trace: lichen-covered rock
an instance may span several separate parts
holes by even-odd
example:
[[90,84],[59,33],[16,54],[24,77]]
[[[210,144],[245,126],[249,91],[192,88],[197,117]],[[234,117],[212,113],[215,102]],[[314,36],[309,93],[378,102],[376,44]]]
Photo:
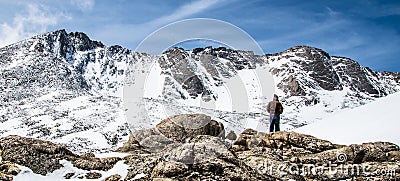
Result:
[[226,135],[226,139],[231,140],[233,141],[237,139],[237,136],[234,131],[231,131]]
[[[123,146],[123,147],[131,149],[133,151],[128,151],[128,153],[155,153],[160,151],[164,149],[167,145],[174,144],[175,141],[163,135],[160,131],[155,128],[150,128],[152,129],[147,129],[134,132],[132,137],[131,135],[133,145],[129,145],[129,144]],[[121,151],[125,148],[121,148],[120,151]]]
[[125,180],[132,180],[138,175],[142,175],[141,179],[146,180],[150,180],[150,177],[152,173],[153,169],[157,164],[157,162],[162,156],[161,154],[153,153],[151,154],[137,154],[131,155],[124,157],[125,162],[124,163],[130,166],[127,176],[126,175]]
[[95,158],[93,153],[87,153],[80,156],[71,152],[71,151],[62,146],[46,141],[30,138],[21,137],[21,136],[12,135],[6,137],[0,138],[0,146],[3,150],[2,159],[3,157],[3,161],[9,161],[21,165],[28,167],[36,174],[46,175],[64,166],[59,162],[62,160],[66,160],[72,162],[73,165],[81,169],[88,170],[101,170],[105,171],[111,169],[117,161],[122,159],[117,157],[107,158]]
[[85,174],[85,178],[88,179],[97,179],[101,178],[102,175],[100,173],[96,172],[89,172]]
[[132,134],[131,134],[127,142],[124,143],[123,146],[119,147],[116,151],[116,152],[129,153],[134,153],[143,151],[143,148],[137,140],[135,136]]
[[159,162],[154,168],[151,175],[152,178],[156,178],[159,177],[164,178],[177,177],[182,174],[188,171],[188,165],[184,164],[185,163],[171,161],[167,162],[163,161],[164,162]]
[[128,175],[125,179],[131,179],[140,174],[144,175],[143,179],[146,180],[166,178],[181,180],[277,180],[267,175],[261,175],[255,170],[243,164],[229,148],[229,144],[220,138],[207,135],[200,135],[179,146],[172,146],[159,153],[153,153],[145,156],[139,155],[133,155],[125,157],[126,164],[131,165],[132,169],[129,170]]
[[72,172],[65,174],[64,177],[66,179],[70,179],[76,174]]
[[0,138],[0,145],[3,149],[3,154],[2,156],[3,160],[12,162],[29,167],[33,172],[45,175],[52,172],[57,169],[61,168],[62,166],[59,162],[59,160],[66,159],[72,159],[79,156],[66,149],[64,146],[57,145],[48,141],[38,140],[37,139],[21,137],[21,136],[12,135],[6,137]]
[[385,142],[376,142],[372,143],[366,143],[358,145],[356,144],[351,145],[342,147],[343,148],[329,150],[315,154],[306,155],[299,157],[301,163],[307,163],[311,164],[330,161],[335,164],[340,163],[358,164],[368,162],[393,162],[400,161],[400,154],[398,146],[394,144]]
[[234,159],[235,155],[229,150],[229,143],[228,143],[217,137],[206,135],[200,135],[195,138],[191,139],[188,143],[185,143],[181,145],[170,148],[164,151],[164,159],[168,160],[185,163],[186,164],[192,164],[196,163],[205,162],[210,159],[219,158]]
[[20,168],[13,163],[12,162],[4,161],[0,161],[0,172],[4,173],[2,174],[14,175],[14,176],[20,173],[21,172]]
[[281,132],[277,132],[270,134],[266,134],[260,146],[265,146],[267,147],[281,149],[286,148],[290,148],[294,147],[301,148],[305,149],[314,153],[316,153],[331,149],[337,148],[340,146],[336,145],[335,145],[328,141],[319,139],[315,137],[308,135],[293,132],[279,131]]
[[115,164],[117,162],[121,160],[121,158],[117,157],[111,157],[107,158],[98,158],[80,159],[76,159],[72,161],[72,164],[76,167],[85,170],[101,170],[106,171],[112,168]]
[[399,149],[397,145],[385,142],[365,143],[359,145],[355,144],[347,146],[341,145],[335,145],[327,141],[318,139],[312,136],[291,132],[277,132],[277,133],[266,135],[260,147],[252,148],[249,150],[236,152],[239,159],[249,166],[256,169],[261,173],[284,179],[289,179],[302,180],[306,179],[311,180],[343,180],[360,179],[385,180],[398,179],[398,175],[376,174],[380,171],[393,172],[400,170]]
[[187,138],[191,138],[195,137],[199,135],[208,135],[220,137],[224,138],[225,134],[224,127],[222,123],[212,120],[211,121],[211,117],[203,114],[180,114],[182,115],[177,115],[166,119],[157,124],[156,128],[166,137],[179,142],[184,142]]
[[85,159],[90,159],[95,158],[95,154],[91,152],[87,153],[85,153],[79,156],[82,158]]
[[103,181],[118,181],[122,178],[119,174],[115,174],[113,175],[112,175],[104,179]]
[[[257,147],[261,143],[265,133],[259,132],[258,132],[255,130],[249,128],[249,129],[244,130],[239,136],[235,142],[233,143],[232,148],[236,151],[241,151],[248,150],[252,148]],[[238,146],[235,146],[236,145]]]
[[13,176],[11,175],[0,172],[0,180],[3,181],[12,181],[13,180]]

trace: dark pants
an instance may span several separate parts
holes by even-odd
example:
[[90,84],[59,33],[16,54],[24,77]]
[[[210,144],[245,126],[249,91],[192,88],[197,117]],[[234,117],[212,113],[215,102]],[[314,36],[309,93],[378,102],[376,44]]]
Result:
[[274,128],[275,128],[275,132],[278,131],[280,131],[280,115],[271,115],[270,118],[270,132],[274,132]]

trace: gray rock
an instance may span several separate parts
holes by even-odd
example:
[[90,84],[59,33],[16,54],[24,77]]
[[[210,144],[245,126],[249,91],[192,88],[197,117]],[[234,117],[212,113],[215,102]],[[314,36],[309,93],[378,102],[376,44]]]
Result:
[[85,178],[88,179],[97,179],[101,178],[102,175],[100,173],[96,172],[89,172],[85,174]]
[[122,178],[119,174],[115,174],[113,175],[112,175],[104,179],[103,181],[118,181]]
[[234,131],[231,131],[227,134],[226,139],[232,140],[233,141],[237,139],[237,136]]
[[117,161],[122,159],[117,157],[105,158],[95,158],[93,153],[83,154],[85,155],[80,156],[71,152],[71,151],[62,146],[46,141],[30,138],[21,137],[21,136],[12,135],[6,137],[0,138],[0,147],[4,150],[2,155],[3,161],[7,161],[11,162],[28,167],[35,173],[43,175],[50,173],[62,167],[59,160],[67,160],[71,162],[75,167],[86,170],[101,170],[105,171],[111,169]]
[[286,148],[290,148],[294,147],[298,148],[302,148],[311,152],[316,153],[331,149],[333,149],[339,147],[339,145],[332,144],[331,142],[324,140],[319,139],[309,135],[299,134],[300,133],[290,132],[281,131],[271,134],[266,134],[261,143],[260,142],[261,146],[264,146],[272,148],[277,148],[281,149],[285,147]]
[[156,126],[157,130],[161,132],[165,136],[175,141],[181,142],[185,142],[186,139],[195,137],[199,135],[209,135],[216,136],[224,138],[225,137],[225,133],[223,124],[210,119],[212,117],[202,114],[183,114],[174,116],[173,116],[162,121]]

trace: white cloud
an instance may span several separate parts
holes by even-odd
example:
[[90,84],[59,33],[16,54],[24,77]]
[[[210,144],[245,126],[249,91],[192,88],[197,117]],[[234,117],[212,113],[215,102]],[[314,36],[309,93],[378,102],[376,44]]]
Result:
[[95,3],[94,0],[71,0],[71,3],[76,6],[82,11],[88,11],[92,10],[92,7],[93,9]]
[[24,14],[16,14],[13,19],[12,23],[4,23],[0,24],[0,47],[8,45],[37,34],[43,33],[47,31],[47,27],[52,25],[56,25],[60,18],[70,18],[60,13],[52,13],[44,6],[33,4],[27,4],[27,12]]

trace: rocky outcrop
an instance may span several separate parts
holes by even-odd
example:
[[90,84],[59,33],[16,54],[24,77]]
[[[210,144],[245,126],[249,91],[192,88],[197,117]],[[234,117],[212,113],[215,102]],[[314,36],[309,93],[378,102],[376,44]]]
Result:
[[[139,176],[143,179],[147,180],[154,179],[162,179],[169,178],[181,180],[273,180],[277,179],[266,175],[261,175],[251,168],[241,164],[241,162],[230,148],[230,144],[223,139],[221,132],[224,133],[222,124],[211,120],[209,116],[196,114],[194,115],[178,115],[165,120],[158,124],[156,129],[152,129],[134,134],[129,141],[135,145],[131,147],[127,144],[117,150],[121,151],[127,148],[134,148],[140,150],[129,150],[130,153],[141,153],[140,149],[147,149],[147,146],[142,146],[142,143],[149,144],[141,139],[145,137],[154,137],[157,141],[154,143],[161,143],[160,135],[166,134],[164,139],[168,137],[170,142],[163,141],[165,144],[162,149],[153,150],[147,154],[133,154],[124,158],[126,164],[131,166],[125,179],[132,179]],[[139,141],[133,139],[139,139]]]
[[[142,179],[149,180],[165,179],[180,180],[285,180],[291,179],[296,180],[338,180],[367,179],[399,179],[399,175],[393,174],[400,172],[400,156],[399,147],[391,143],[382,142],[368,143],[357,145],[339,145],[308,135],[292,132],[279,132],[267,134],[250,129],[245,129],[231,145],[220,138],[209,135],[201,135],[191,136],[178,142],[172,142],[159,151],[144,155],[137,153],[124,158],[126,164],[131,166],[128,175],[125,179],[131,179],[140,175]],[[140,142],[130,141],[136,145],[134,147],[140,149]],[[184,133],[184,129],[169,129],[175,131]],[[335,169],[335,173],[330,172]]]
[[229,144],[224,141],[220,138],[208,135],[200,135],[183,144],[169,147],[158,153],[153,153],[149,155],[138,154],[125,157],[126,162],[125,163],[131,166],[128,175],[125,179],[131,179],[138,175],[143,175],[143,179],[147,180],[164,178],[170,178],[173,180],[276,180],[268,175],[261,175],[251,168],[245,165],[241,165],[241,161],[237,157],[234,152],[231,151]]
[[[365,143],[359,145],[355,144],[347,146],[334,144],[328,141],[319,139],[312,136],[291,132],[278,132],[270,134],[266,134],[257,147],[246,147],[249,149],[236,151],[237,157],[247,165],[257,170],[261,173],[276,177],[285,179],[306,180],[351,180],[355,179],[388,180],[400,179],[400,175],[396,175],[400,170],[400,166],[399,147],[395,144],[384,142]],[[246,142],[250,142],[253,137],[247,137]]]
[[69,160],[80,157],[73,153],[64,147],[55,144],[48,141],[44,141],[31,138],[27,138],[14,135],[12,135],[0,139],[0,145],[3,149],[3,153],[2,157],[4,161],[8,161],[16,163],[20,165],[26,166],[32,169],[36,173],[44,175],[62,167],[58,160],[66,159]]
[[200,135],[209,135],[224,138],[225,132],[223,124],[217,121],[211,120],[211,117],[203,114],[183,114],[179,115],[173,116],[162,121],[154,128],[142,130],[137,131],[132,134],[127,142],[121,147],[116,150],[117,152],[134,153],[154,153],[159,152],[169,146],[174,145],[179,145],[188,141]]
[[119,174],[116,174],[112,175],[104,179],[103,181],[118,181],[122,178],[121,177]]
[[300,148],[304,149],[313,153],[318,153],[326,150],[333,149],[334,149],[341,146],[332,144],[331,142],[324,140],[319,139],[309,135],[300,134],[295,132],[275,132],[277,133],[269,134],[265,135],[260,144],[263,146],[276,149],[291,148],[293,147]]
[[195,137],[198,135],[208,135],[220,137],[224,138],[225,134],[224,127],[222,123],[212,120],[211,121],[211,117],[203,114],[180,114],[182,115],[177,115],[166,119],[157,124],[156,128],[166,137],[179,142],[184,142],[186,139]]
[[[117,151],[131,153],[123,158],[96,158],[93,153],[87,153],[80,155],[75,154],[64,147],[45,141],[17,136],[11,136],[0,138],[0,149],[3,154],[0,163],[0,180],[12,180],[20,171],[16,164],[29,167],[36,173],[44,175],[62,167],[59,160],[66,160],[70,162],[76,167],[87,171],[83,173],[68,172],[63,176],[67,179],[74,178],[98,179],[102,177],[102,171],[106,171],[114,167],[115,163],[121,160],[129,166],[127,175],[122,178],[121,173],[109,176],[103,180],[109,181],[122,179],[126,180],[238,180],[373,180],[400,180],[400,155],[399,146],[388,142],[380,142],[346,145],[339,145],[308,135],[292,132],[277,132],[269,134],[258,132],[252,129],[246,129],[238,137],[232,145],[216,134],[212,135],[206,134],[212,132],[213,128],[207,127],[211,130],[199,129],[183,139],[174,139],[183,137],[176,136],[166,137],[155,128],[144,131],[140,134],[134,133],[127,142]],[[181,135],[188,132],[180,127],[176,128],[177,123],[166,123],[157,125],[164,128],[170,128],[169,131],[175,131],[174,135]],[[159,143],[164,145],[150,151],[143,144],[148,144],[149,139],[154,139]],[[204,115],[192,115],[203,119],[193,119],[194,123],[201,123],[197,120],[209,119]],[[185,125],[195,125],[190,123],[191,119],[186,119]],[[190,115],[182,115],[182,117],[190,117]],[[143,137],[150,137],[144,141]]]
[[[58,145],[51,142],[30,138],[13,135],[5,137],[0,138],[0,149],[2,149],[2,168],[3,168],[12,174],[18,173],[17,169],[12,169],[18,167],[12,167],[13,163],[28,167],[36,174],[46,175],[64,166],[59,161],[64,160],[70,161],[75,167],[89,171],[94,170],[100,170],[105,171],[111,169],[117,161],[122,159],[117,157],[103,158],[96,158],[93,153],[84,154],[80,156],[72,152],[63,146]],[[96,173],[88,173],[87,178],[92,177],[94,178],[100,176]],[[69,173],[66,177],[75,175],[73,173]]]

